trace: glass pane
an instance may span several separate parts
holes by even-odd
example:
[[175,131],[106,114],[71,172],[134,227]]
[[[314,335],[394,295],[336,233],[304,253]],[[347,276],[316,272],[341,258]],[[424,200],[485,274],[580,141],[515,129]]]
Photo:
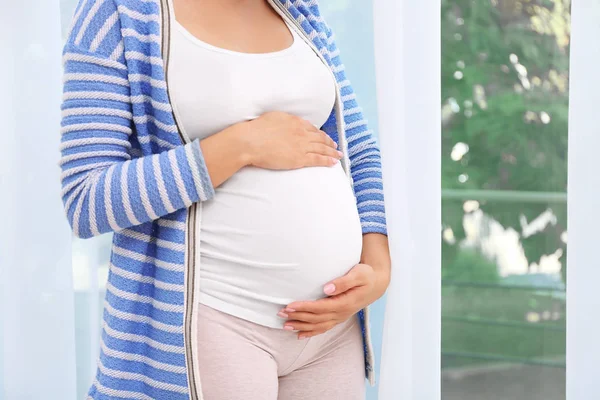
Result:
[[569,41],[570,37],[570,0],[525,1],[515,0],[442,0],[442,220],[443,257],[442,274],[442,396],[444,400],[565,399],[565,292],[567,225],[566,205]]

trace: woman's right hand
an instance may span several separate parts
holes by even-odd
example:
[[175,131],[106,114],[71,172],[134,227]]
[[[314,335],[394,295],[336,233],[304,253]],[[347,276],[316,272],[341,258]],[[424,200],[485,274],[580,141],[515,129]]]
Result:
[[209,136],[199,143],[209,175],[211,183],[215,188],[221,185],[243,167],[253,166],[265,169],[280,170],[287,170],[318,166],[334,166],[342,157],[342,153],[338,151],[335,142],[325,133],[316,128],[309,122],[298,117],[282,112],[269,112],[253,120],[235,124],[216,134]]
[[282,112],[269,112],[254,120],[242,123],[244,127],[242,135],[246,148],[248,159],[248,164],[260,168],[276,170],[287,170],[318,166],[333,166],[343,157],[342,153],[338,151],[336,143],[324,132],[315,127],[309,122],[299,117]]

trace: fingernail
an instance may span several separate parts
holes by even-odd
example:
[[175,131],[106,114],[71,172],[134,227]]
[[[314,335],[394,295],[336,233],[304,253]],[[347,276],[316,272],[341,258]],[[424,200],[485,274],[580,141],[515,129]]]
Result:
[[298,338],[300,340],[304,339],[307,337],[303,335],[299,335]]
[[293,327],[289,325],[285,325],[284,327],[284,331],[285,330],[291,331],[295,329]]
[[284,312],[291,313],[297,311],[294,309],[290,308],[286,308],[285,307]]
[[323,288],[325,294],[333,294],[331,293],[335,292],[335,285],[333,284],[327,284],[326,286],[325,284],[324,290]]
[[343,153],[340,151],[338,151],[339,158],[343,158]]
[[282,318],[288,318],[288,314],[287,314],[282,311],[279,311],[277,315]]
[[331,164],[334,165],[339,161],[338,159],[331,157]]

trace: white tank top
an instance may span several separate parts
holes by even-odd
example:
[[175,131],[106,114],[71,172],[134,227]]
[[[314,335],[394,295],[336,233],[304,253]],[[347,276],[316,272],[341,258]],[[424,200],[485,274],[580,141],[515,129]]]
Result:
[[[281,308],[294,301],[324,298],[323,285],[346,272],[360,261],[362,233],[354,195],[340,163],[332,167],[316,167],[287,171],[277,171],[245,167],[216,189],[214,199],[203,203],[197,239],[199,286],[198,302],[227,313],[266,326],[281,328],[285,320],[276,315]],[[182,130],[192,139],[205,138],[239,122],[254,119],[267,112],[280,111],[300,116],[320,128],[331,114],[335,100],[335,88],[332,74],[315,53],[293,29],[294,43],[286,50],[261,54],[241,53],[215,47],[196,38],[176,21],[172,34],[168,75],[171,100]]]

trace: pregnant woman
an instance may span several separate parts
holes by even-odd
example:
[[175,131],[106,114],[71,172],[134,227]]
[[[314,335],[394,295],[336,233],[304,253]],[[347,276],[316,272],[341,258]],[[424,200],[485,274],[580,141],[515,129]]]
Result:
[[87,398],[92,399],[294,400],[331,399],[363,399],[365,376],[373,383],[373,358],[369,335],[368,306],[386,292],[390,274],[379,150],[364,120],[342,66],[333,36],[313,0],[80,0],[63,54],[65,67],[61,157],[63,202],[75,235],[86,238],[114,231],[97,373]]

